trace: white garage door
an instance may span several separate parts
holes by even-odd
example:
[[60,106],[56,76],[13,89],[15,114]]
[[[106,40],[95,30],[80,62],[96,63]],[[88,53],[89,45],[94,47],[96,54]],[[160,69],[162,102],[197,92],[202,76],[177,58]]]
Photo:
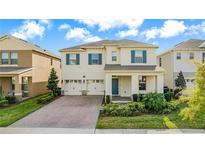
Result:
[[90,95],[104,95],[104,80],[87,80],[87,94]]
[[82,93],[82,80],[66,80],[65,83],[65,87],[64,91],[65,95],[81,95]]

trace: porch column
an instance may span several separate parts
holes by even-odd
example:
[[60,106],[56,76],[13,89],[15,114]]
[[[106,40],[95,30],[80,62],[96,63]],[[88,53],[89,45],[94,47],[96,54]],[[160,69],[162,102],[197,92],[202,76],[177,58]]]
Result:
[[158,74],[157,77],[157,93],[163,93],[164,81],[164,75],[162,74]]
[[21,84],[22,80],[21,82],[21,76],[15,76],[15,93],[14,94],[16,98],[18,101],[22,100],[22,93]]
[[106,74],[105,77],[105,95],[110,95],[111,97],[112,93],[112,74]]
[[135,94],[139,93],[139,84],[138,81],[139,83],[138,74],[133,74],[131,77],[131,94]]

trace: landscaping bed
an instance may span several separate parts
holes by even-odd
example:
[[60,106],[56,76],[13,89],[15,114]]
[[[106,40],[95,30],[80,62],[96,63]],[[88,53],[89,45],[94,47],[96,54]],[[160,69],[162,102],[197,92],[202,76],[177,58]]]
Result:
[[200,114],[194,121],[186,120],[182,120],[182,118],[179,114],[181,110],[187,106],[186,101],[174,100],[170,100],[169,102],[165,100],[163,94],[149,93],[140,100],[143,102],[136,102],[125,104],[115,104],[111,103],[107,104],[104,104],[99,118],[96,127],[100,129],[110,129],[114,128],[117,129],[163,129],[167,128],[171,129],[182,128],[186,129],[187,128],[192,128],[192,129],[196,128],[205,129],[205,106],[202,107]]
[[[2,108],[0,108],[0,126],[4,126],[2,127],[8,126],[18,120],[35,111],[42,107],[46,104],[49,103],[57,97],[53,98],[52,94],[48,93],[43,95],[42,95],[27,99],[27,100],[17,103],[13,104],[10,106],[5,106]],[[41,101],[42,100],[44,101]]]

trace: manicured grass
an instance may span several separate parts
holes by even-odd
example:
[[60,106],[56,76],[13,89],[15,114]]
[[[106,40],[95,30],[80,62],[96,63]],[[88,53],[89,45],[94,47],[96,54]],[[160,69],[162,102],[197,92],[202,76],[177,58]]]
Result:
[[166,115],[170,120],[170,121],[174,123],[177,127],[178,128],[185,128],[183,129],[189,128],[204,129],[205,127],[205,107],[202,107],[202,109],[198,117],[192,121],[187,120],[183,121],[180,115],[179,117],[179,112],[177,112],[165,115],[158,115],[146,114],[138,116],[132,117],[110,117],[100,116],[96,127],[98,128],[105,129],[113,128],[118,129],[150,129],[148,128],[153,129],[167,128],[165,124],[164,123],[163,119]]
[[[8,126],[18,120],[35,111],[45,105],[37,103],[37,99],[44,96],[44,95],[40,95],[42,96],[36,96],[38,97],[31,98],[22,102],[3,109],[0,109],[0,126],[4,126],[2,127]],[[46,95],[48,94],[44,94]]]

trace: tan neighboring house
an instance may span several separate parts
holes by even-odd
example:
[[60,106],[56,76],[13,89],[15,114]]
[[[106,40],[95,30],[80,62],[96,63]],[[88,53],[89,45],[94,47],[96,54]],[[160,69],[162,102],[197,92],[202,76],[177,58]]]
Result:
[[134,94],[153,92],[163,93],[164,79],[164,71],[161,67],[157,67],[155,50],[159,47],[158,46],[150,44],[135,41],[131,40],[104,40],[62,49],[60,50],[61,54],[62,70],[62,91],[64,95],[104,95],[104,94],[112,96],[130,97]]
[[165,86],[166,86],[173,89],[175,88],[175,80],[177,77],[180,71],[182,71],[186,82],[186,85],[188,89],[192,89],[194,85],[195,79],[195,75],[197,67],[195,66],[194,61],[205,62],[205,40],[193,39],[191,39],[180,43],[176,45],[172,48],[168,50],[157,56],[158,67],[159,66],[165,69],[165,76],[164,80]]
[[0,95],[6,96],[9,95],[14,95],[20,100],[25,97],[30,97],[38,95],[44,93],[48,91],[46,87],[51,68],[54,68],[57,72],[58,77],[60,78],[60,58],[50,53],[36,45],[30,43],[24,40],[15,37],[10,35],[6,35],[0,38]]

